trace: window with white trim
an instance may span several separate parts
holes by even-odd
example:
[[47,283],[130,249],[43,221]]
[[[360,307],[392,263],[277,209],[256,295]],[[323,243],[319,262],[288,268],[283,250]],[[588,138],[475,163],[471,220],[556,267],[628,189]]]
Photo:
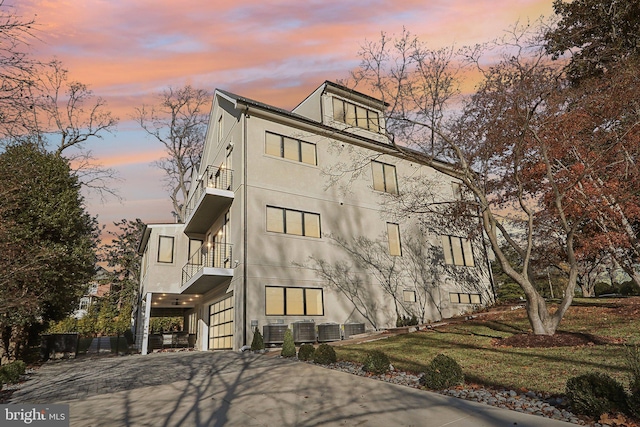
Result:
[[393,194],[398,194],[398,186],[395,166],[375,161],[372,161],[373,189],[377,191],[381,191]]
[[269,132],[266,132],[265,137],[265,153],[274,156],[294,161],[313,165],[317,165],[316,145],[311,143],[273,133]]
[[444,252],[445,264],[461,266],[475,266],[474,262],[472,248],[469,239],[453,236],[443,235],[441,238]]
[[320,238],[321,234],[320,225],[320,214],[269,206],[267,206],[266,217],[266,227],[267,231],[302,236]]
[[282,287],[265,286],[265,315],[305,315],[309,316],[313,315],[324,316],[323,303],[323,293],[321,288]]

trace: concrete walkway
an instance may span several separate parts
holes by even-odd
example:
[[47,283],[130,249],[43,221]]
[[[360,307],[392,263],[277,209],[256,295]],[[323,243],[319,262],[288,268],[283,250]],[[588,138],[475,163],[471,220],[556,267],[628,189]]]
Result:
[[11,403],[66,403],[70,405],[71,426],[366,426],[434,426],[460,427],[493,426],[571,426],[566,423],[489,406],[353,375],[305,363],[264,356],[226,352],[184,352],[102,358],[82,358],[74,360],[51,362],[44,365],[12,396]]

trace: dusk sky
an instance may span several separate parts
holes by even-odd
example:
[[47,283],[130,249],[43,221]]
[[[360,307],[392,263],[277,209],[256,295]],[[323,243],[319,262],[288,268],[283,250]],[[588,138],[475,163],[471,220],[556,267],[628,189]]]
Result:
[[95,94],[107,100],[109,108],[120,120],[116,133],[86,145],[102,163],[118,172],[122,182],[115,183],[124,201],[87,197],[88,210],[106,225],[116,220],[141,218],[144,222],[171,222],[171,202],[161,182],[162,173],[150,164],[163,155],[162,146],[145,136],[130,119],[135,107],[154,102],[153,95],[170,86],[179,87],[187,84],[212,91],[219,88],[282,108],[291,109],[323,81],[344,78],[359,62],[357,53],[364,40],[378,40],[381,31],[398,35],[404,26],[432,48],[468,45],[492,40],[517,21],[552,15],[552,0],[371,0],[355,1],[333,0],[281,1],[259,0],[244,1],[160,0],[5,0],[5,5],[12,5],[20,16],[36,19],[39,40],[31,44],[37,58],[45,60],[57,57],[69,71],[72,79],[88,84]]

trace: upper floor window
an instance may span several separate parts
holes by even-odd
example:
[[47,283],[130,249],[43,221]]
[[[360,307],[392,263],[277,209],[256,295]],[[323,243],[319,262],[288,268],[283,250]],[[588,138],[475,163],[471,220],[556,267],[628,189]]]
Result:
[[471,243],[468,239],[452,236],[443,235],[445,236],[441,236],[445,259],[445,263],[450,265],[467,266],[475,266],[474,262]]
[[319,238],[321,234],[320,229],[320,215],[313,213],[287,209],[269,206],[267,206],[267,231]]
[[334,97],[333,99],[333,116],[334,120],[350,125],[366,129],[376,133],[380,131],[379,115],[378,112],[371,110]]
[[453,182],[451,183],[452,187],[452,190],[453,196],[455,200],[463,200],[463,193],[462,184],[459,182]]
[[158,255],[158,263],[173,263],[174,241],[174,237],[170,236],[159,236]]
[[265,153],[271,155],[295,161],[313,165],[317,165],[316,145],[311,143],[283,136],[269,132],[266,132]]
[[222,142],[224,136],[223,131],[223,117],[224,116],[220,115],[217,124],[217,130],[218,130],[217,134],[218,144]]
[[389,254],[393,256],[402,256],[401,250],[400,235],[399,229],[399,225],[394,223],[387,223],[388,244],[389,248]]
[[397,183],[396,170],[395,166],[375,161],[372,161],[373,185],[374,190],[381,191],[393,194],[398,194],[398,187]]

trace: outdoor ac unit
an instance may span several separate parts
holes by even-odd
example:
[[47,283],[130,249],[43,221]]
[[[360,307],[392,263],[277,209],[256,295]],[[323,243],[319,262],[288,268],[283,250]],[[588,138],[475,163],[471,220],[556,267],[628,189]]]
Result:
[[315,322],[311,321],[299,321],[297,322],[293,322],[293,335],[295,343],[313,343],[316,339]]
[[318,342],[338,341],[341,340],[341,336],[340,325],[336,323],[324,323],[318,325]]
[[348,339],[352,336],[354,335],[363,334],[365,331],[365,327],[364,323],[347,323],[343,325],[344,331],[344,339]]
[[284,341],[284,336],[285,332],[288,328],[288,325],[284,324],[267,324],[263,326],[263,339],[265,344],[282,344]]

